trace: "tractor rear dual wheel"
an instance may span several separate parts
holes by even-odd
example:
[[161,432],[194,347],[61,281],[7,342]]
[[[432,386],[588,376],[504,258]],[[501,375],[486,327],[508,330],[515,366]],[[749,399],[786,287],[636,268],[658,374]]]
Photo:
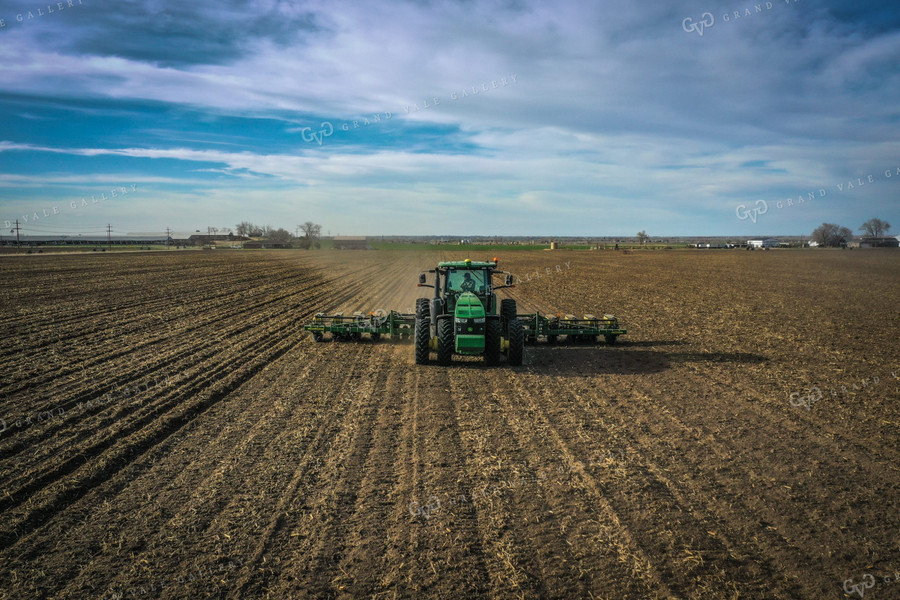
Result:
[[416,302],[416,319],[423,318],[427,319],[430,318],[430,300],[427,298],[419,298]]
[[415,324],[415,363],[421,365],[427,365],[429,361],[430,325],[428,318],[417,318]]
[[491,366],[495,366],[500,363],[501,347],[502,327],[499,319],[487,319],[485,326],[485,339],[484,360],[486,365]]
[[455,343],[453,328],[453,319],[449,318],[445,318],[438,321],[437,363],[442,366],[447,366],[451,364]]
[[524,363],[525,347],[525,337],[524,328],[521,322],[517,320],[509,321],[508,328],[508,339],[509,341],[508,360],[511,366],[520,366]]
[[502,333],[503,334],[508,336],[508,324],[516,320],[517,314],[517,305],[515,299],[502,299],[500,307],[500,314]]

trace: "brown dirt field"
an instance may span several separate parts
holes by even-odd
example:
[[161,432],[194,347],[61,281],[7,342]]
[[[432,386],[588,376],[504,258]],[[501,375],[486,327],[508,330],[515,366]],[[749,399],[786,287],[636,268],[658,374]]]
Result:
[[315,344],[301,327],[315,312],[410,308],[427,291],[415,287],[416,273],[457,254],[398,252],[234,252],[3,257],[0,261],[0,420],[0,599],[49,598],[842,598],[900,598],[900,310],[900,252],[824,251],[510,252],[500,255],[501,266],[517,275],[519,311],[617,314],[630,331],[616,346],[568,344],[529,346],[523,367],[484,368],[480,359],[456,359],[450,368],[414,365],[412,345],[389,340]]

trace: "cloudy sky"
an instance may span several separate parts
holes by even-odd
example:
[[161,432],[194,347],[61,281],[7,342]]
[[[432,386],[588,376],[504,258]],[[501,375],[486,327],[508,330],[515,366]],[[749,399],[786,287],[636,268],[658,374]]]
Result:
[[332,234],[607,235],[757,235],[807,234],[824,220],[856,228],[869,217],[886,218],[900,234],[900,7],[893,1],[772,0],[768,2],[555,0],[439,1],[277,1],[67,0],[60,4],[0,0],[0,226],[19,218],[23,233],[102,233],[109,222],[116,233],[232,227],[243,220],[292,229],[310,219]]

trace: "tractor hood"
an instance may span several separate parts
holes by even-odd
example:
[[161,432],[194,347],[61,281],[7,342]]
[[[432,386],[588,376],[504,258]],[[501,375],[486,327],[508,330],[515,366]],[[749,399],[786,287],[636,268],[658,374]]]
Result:
[[480,300],[474,293],[468,292],[464,292],[457,299],[455,310],[455,317],[458,319],[485,318],[485,310]]

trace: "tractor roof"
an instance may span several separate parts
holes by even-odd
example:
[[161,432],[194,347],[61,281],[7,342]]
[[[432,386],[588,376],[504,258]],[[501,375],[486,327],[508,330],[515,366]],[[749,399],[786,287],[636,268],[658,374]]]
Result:
[[479,269],[487,267],[495,268],[498,264],[494,261],[472,261],[468,259],[464,261],[457,261],[439,262],[438,268],[474,269]]

